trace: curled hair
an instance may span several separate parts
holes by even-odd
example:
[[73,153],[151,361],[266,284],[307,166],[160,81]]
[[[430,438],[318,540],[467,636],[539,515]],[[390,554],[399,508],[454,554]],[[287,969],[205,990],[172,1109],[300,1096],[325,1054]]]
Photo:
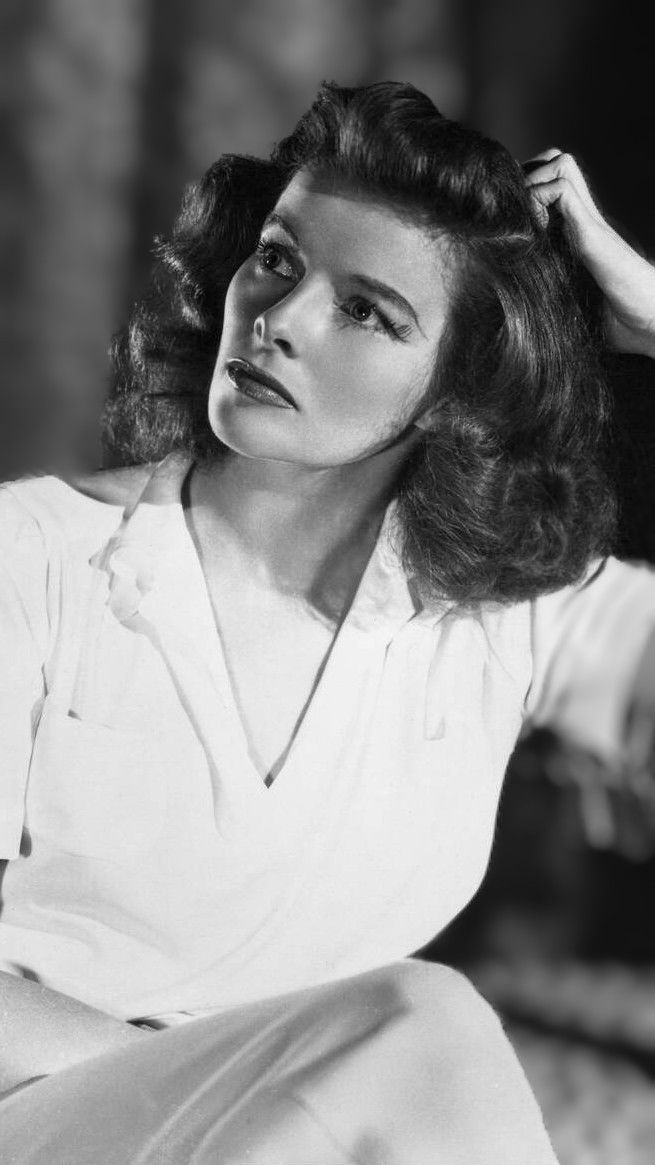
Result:
[[609,400],[599,367],[599,299],[566,240],[556,215],[546,227],[535,213],[520,167],[500,144],[441,116],[429,99],[408,84],[382,83],[353,89],[326,83],[291,135],[278,144],[269,160],[224,155],[187,194],[170,241],[159,243],[152,289],[112,349],[116,376],[105,411],[106,447],[113,464],[157,459],[174,449],[187,449],[199,457],[219,456],[223,450],[207,421],[207,396],[221,331],[223,301],[231,277],[256,245],[260,224],[296,171],[306,168],[351,184],[386,202],[447,245],[449,257],[449,308],[425,405],[431,406],[432,424],[406,462],[396,487],[404,563],[424,594],[468,605],[486,601],[517,602],[580,580],[591,560],[607,551],[614,533],[615,503],[603,467]]

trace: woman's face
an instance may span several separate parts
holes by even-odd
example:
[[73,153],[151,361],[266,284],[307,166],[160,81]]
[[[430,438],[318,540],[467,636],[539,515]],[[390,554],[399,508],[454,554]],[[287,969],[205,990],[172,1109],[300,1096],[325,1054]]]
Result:
[[421,228],[399,217],[394,210],[346,187],[332,186],[303,170],[292,179],[263,225],[258,247],[234,275],[227,292],[222,336],[209,396],[209,420],[214,433],[229,448],[244,455],[319,468],[342,465],[367,458],[412,433],[432,371],[448,305],[444,248]]

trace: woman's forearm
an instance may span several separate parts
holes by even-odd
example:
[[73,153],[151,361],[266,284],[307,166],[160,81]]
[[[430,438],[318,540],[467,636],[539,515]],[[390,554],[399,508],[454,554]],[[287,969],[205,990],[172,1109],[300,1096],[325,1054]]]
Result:
[[0,1093],[34,1076],[49,1074],[147,1036],[142,1030],[68,996],[4,972],[0,972]]

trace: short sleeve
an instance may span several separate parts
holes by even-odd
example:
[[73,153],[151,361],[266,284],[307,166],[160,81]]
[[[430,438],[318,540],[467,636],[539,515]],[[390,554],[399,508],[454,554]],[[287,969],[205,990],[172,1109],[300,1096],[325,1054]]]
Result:
[[25,789],[31,754],[35,721],[43,695],[43,665],[47,648],[48,624],[46,595],[47,573],[47,554],[39,525],[6,485],[0,488],[0,858],[10,859],[18,856],[24,819]]
[[624,722],[633,684],[648,637],[655,626],[655,571],[647,565],[623,562],[610,557],[594,565],[582,583],[539,598],[532,605],[532,633],[533,677],[526,705],[528,723],[549,726],[574,743],[590,750],[609,761],[617,759],[621,752]]

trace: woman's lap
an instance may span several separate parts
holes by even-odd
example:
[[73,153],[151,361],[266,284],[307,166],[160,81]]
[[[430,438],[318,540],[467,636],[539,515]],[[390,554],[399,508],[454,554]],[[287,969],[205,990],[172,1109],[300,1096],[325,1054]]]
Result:
[[0,1105],[0,1160],[7,1165],[265,1165],[397,1165],[556,1165],[536,1104],[494,1013],[462,976],[444,967],[409,960],[354,978],[241,1007],[152,1035],[131,1046],[61,1072],[7,1097]]

